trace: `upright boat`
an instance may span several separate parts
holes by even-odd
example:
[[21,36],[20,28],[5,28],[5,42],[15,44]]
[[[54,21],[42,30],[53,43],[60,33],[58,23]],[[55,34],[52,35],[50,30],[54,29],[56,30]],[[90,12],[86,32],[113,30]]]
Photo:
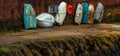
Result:
[[89,15],[89,4],[85,2],[82,4],[83,8],[83,13],[82,22],[80,23],[88,23]]
[[82,13],[83,8],[81,4],[79,2],[76,9],[75,20],[74,18],[74,23],[79,24],[80,24],[82,19],[82,15],[83,11]]
[[54,9],[53,11],[54,7],[55,6],[49,5],[48,8],[48,12],[50,13],[54,13]]
[[36,28],[36,18],[35,20],[36,15],[34,10],[32,6],[30,5],[32,4],[24,4],[24,23],[25,29],[34,28]]
[[73,10],[73,6],[70,4],[68,5],[67,6],[67,14],[72,14]]
[[58,13],[58,5],[54,5],[53,9],[54,13]]
[[88,22],[89,24],[93,24],[94,22],[94,5],[93,4],[89,4],[89,18]]
[[104,11],[104,5],[103,7],[102,3],[99,2],[96,8],[95,14],[94,18],[96,23],[100,23],[103,17]]
[[56,15],[55,21],[58,25],[62,25],[64,20],[66,16],[66,9],[67,3],[65,2],[61,2],[58,7],[58,13]]

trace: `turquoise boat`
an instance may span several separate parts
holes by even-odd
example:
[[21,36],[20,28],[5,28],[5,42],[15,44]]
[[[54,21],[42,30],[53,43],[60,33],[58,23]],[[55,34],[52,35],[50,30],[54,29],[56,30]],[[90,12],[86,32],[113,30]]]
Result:
[[37,26],[36,25],[36,21],[35,17],[36,15],[34,10],[32,6],[30,5],[32,4],[24,4],[24,25],[25,29],[36,28]]
[[82,4],[83,8],[83,15],[81,23],[88,23],[89,15],[89,4],[85,2]]

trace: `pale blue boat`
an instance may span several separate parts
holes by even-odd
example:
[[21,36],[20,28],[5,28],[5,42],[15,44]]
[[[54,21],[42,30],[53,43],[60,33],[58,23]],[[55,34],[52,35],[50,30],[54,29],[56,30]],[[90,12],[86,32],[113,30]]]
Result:
[[95,15],[94,17],[95,23],[100,23],[102,20],[104,13],[104,8],[103,4],[99,2],[96,8]]
[[89,4],[85,2],[82,4],[83,8],[83,15],[81,23],[88,23],[89,15]]
[[32,4],[24,4],[24,25],[25,29],[36,28],[37,26],[36,25],[36,21],[35,17],[36,15],[34,10],[32,6],[30,5]]

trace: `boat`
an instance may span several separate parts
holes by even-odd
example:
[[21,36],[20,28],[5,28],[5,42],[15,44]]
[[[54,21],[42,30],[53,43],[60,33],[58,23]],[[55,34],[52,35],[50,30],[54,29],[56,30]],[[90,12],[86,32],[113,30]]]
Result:
[[36,18],[35,20],[36,15],[34,10],[31,4],[24,4],[24,23],[25,29],[36,28],[37,27],[36,24]]
[[97,5],[94,18],[95,22],[96,23],[100,23],[102,20],[104,12],[104,5],[103,7],[102,3],[99,2]]
[[56,24],[61,26],[63,23],[65,19],[66,15],[66,11],[67,3],[65,2],[61,2],[58,7],[58,13],[56,15],[55,20]]
[[48,12],[50,13],[54,13],[53,8],[55,6],[49,5],[48,8]]
[[58,13],[58,5],[54,5],[53,9],[54,13]]
[[88,22],[89,24],[93,24],[94,22],[94,11],[95,13],[94,5],[93,4],[89,4],[89,18]]
[[83,8],[81,4],[79,2],[76,9],[76,10],[74,22],[76,24],[80,24],[82,19],[82,12]]
[[72,14],[73,10],[73,5],[69,4],[68,6],[67,4],[67,14]]
[[40,14],[36,17],[37,21],[37,25],[40,27],[49,28],[49,27],[53,27],[54,25],[55,18],[50,14],[46,13],[42,13]]
[[82,4],[83,8],[83,13],[82,22],[80,23],[88,23],[89,15],[89,4],[85,2]]

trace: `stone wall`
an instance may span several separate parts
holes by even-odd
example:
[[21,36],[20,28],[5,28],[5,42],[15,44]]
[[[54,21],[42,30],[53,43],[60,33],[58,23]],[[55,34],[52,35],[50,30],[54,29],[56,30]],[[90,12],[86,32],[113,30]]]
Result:
[[4,48],[5,47],[1,47],[0,50],[1,56],[3,55],[4,56],[9,56],[7,55],[12,56],[119,56],[120,54],[120,33],[109,33],[111,34],[97,35],[93,35],[95,36],[90,35],[84,36],[75,36],[63,38],[50,38],[43,40],[34,40],[26,42],[19,44],[21,43],[16,43],[15,45],[11,46],[8,47],[8,46]]

